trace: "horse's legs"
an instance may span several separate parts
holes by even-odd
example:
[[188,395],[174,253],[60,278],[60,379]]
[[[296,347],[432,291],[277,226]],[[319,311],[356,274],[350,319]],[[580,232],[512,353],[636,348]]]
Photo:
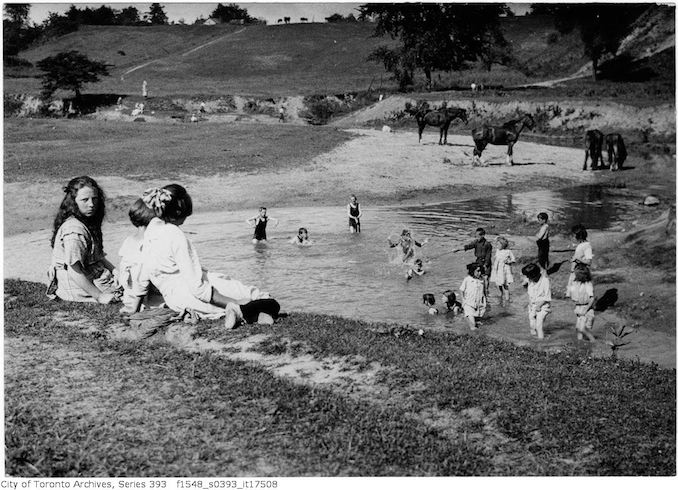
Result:
[[418,129],[419,129],[418,133],[419,137],[419,144],[421,141],[422,135],[425,125],[425,123],[422,124],[421,121],[418,125]]
[[514,143],[510,143],[512,142],[508,143],[507,158],[507,165],[513,165],[513,147]]
[[619,169],[617,164],[618,156],[617,158],[618,152],[614,150],[616,149],[614,145],[609,145],[608,148],[608,160],[610,171],[614,171]]
[[439,145],[442,145],[443,143],[443,135],[444,129],[442,125],[440,128]]
[[[586,171],[587,169],[587,161],[589,157],[589,151],[587,148],[585,151],[585,158],[583,167],[583,171]],[[592,160],[592,157],[591,158]]]
[[484,142],[480,141],[474,141],[475,145],[475,147],[473,151],[473,163],[472,163],[474,166],[479,165],[483,166],[482,165],[481,156],[484,149],[486,145]]

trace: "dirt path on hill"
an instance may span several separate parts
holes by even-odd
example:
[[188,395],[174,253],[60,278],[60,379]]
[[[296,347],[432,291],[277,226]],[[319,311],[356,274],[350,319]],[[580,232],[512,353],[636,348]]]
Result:
[[[245,28],[239,30],[220,37],[193,48],[181,54],[182,57],[186,56],[206,47],[239,33],[243,32]],[[160,59],[154,59],[156,60],[151,60],[127,70],[121,74],[121,78],[127,75],[145,67],[153,63],[160,61]]]

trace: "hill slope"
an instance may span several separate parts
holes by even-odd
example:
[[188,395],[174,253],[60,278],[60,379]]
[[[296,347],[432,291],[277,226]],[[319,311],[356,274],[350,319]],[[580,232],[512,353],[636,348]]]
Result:
[[[337,24],[302,24],[259,26],[177,26],[135,27],[85,26],[76,32],[22,52],[21,57],[33,62],[61,51],[74,49],[112,65],[111,76],[86,88],[90,92],[122,94],[139,94],[142,80],[147,80],[151,96],[238,94],[271,97],[316,94],[337,94],[374,88],[394,88],[394,84],[380,63],[366,61],[369,54],[378,46],[395,42],[388,37],[373,38],[374,23]],[[492,71],[471,70],[463,72],[433,74],[438,87],[468,86],[470,81],[501,86],[510,86],[566,77],[586,66],[588,61],[578,32],[562,35],[556,32],[549,16],[524,16],[501,19],[502,27],[516,57],[512,67],[493,67]],[[620,53],[629,53],[630,58],[645,57],[674,46],[675,8],[652,6],[637,22],[633,32],[620,48]],[[5,78],[5,91],[11,93],[37,93],[41,89],[34,69],[30,76]],[[673,62],[660,75],[665,78],[673,74]],[[656,65],[649,57],[646,61]]]

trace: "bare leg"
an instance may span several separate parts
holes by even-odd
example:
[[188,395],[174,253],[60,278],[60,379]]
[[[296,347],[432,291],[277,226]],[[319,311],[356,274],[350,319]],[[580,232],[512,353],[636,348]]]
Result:
[[467,322],[469,326],[470,330],[474,331],[478,329],[478,328],[476,325],[476,320],[474,316],[467,316]]

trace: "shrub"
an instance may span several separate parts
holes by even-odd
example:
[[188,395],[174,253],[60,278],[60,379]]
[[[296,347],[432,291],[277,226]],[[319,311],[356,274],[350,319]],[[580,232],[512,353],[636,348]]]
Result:
[[301,112],[300,116],[306,119],[311,124],[321,125],[326,123],[340,110],[341,104],[335,97],[330,98],[323,96],[316,95],[306,97],[305,96],[304,103],[306,109]]
[[20,98],[13,94],[4,94],[4,104],[3,102],[4,117],[14,116],[19,113],[23,106],[23,102]]

